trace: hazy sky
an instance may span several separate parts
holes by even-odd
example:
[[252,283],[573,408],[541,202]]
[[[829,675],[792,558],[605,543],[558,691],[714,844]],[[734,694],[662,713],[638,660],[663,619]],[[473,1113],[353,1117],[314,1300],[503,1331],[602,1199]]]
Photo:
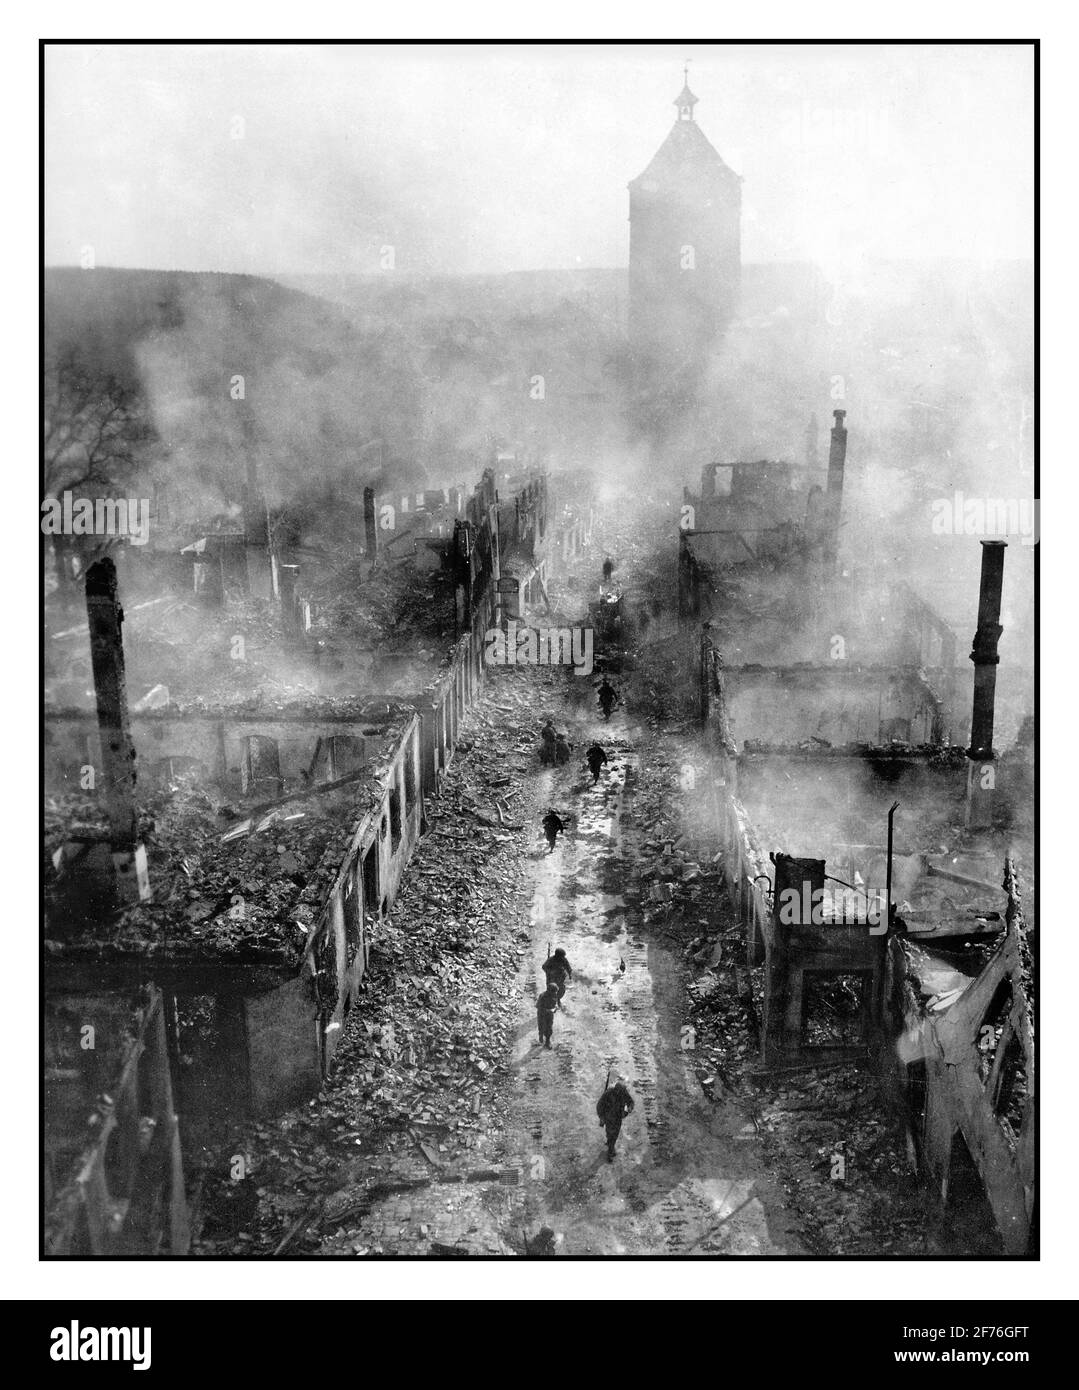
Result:
[[106,45],[53,47],[46,51],[46,261],[72,265],[90,244],[97,264],[278,274],[377,270],[381,246],[394,245],[396,268],[446,272],[625,265],[628,259],[627,182],[641,172],[670,128],[687,56],[699,123],[726,161],[743,177],[745,260],[815,259],[834,271],[863,257],[1031,257],[1033,248],[1033,56],[1029,46],[803,46],[415,47]]

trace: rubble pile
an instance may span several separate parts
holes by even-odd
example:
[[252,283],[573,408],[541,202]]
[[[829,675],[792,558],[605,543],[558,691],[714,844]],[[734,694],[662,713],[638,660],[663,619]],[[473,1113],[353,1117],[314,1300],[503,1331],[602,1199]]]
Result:
[[877,1082],[868,1069],[853,1063],[827,1071],[796,1073],[759,1085],[754,1121],[763,1140],[762,1155],[781,1180],[796,1229],[810,1251],[823,1256],[921,1255],[936,1253],[925,1197],[900,1127],[892,1119]]
[[[153,901],[117,911],[107,925],[107,938],[95,943],[100,954],[160,954],[190,959],[208,958],[296,965],[356,827],[378,790],[373,779],[336,792],[290,802],[239,825],[238,833],[228,836],[238,813],[205,788],[185,786],[145,801],[139,828],[152,872]],[[104,817],[86,794],[49,799],[46,811],[46,851],[70,839],[75,825],[105,841]],[[52,953],[92,949],[95,944],[84,939],[76,921],[74,933],[48,944]],[[51,857],[47,862],[46,892],[61,892],[63,884]]]
[[757,1053],[757,1011],[752,990],[760,987],[759,974],[745,970],[743,933],[731,914],[722,875],[722,860],[706,830],[700,799],[711,793],[692,760],[692,748],[676,739],[652,745],[641,773],[634,808],[623,813],[625,824],[640,823],[642,839],[635,847],[639,866],[625,899],[638,905],[647,930],[666,936],[680,947],[686,966],[686,992],[682,1023],[692,1029],[693,1048],[687,1050],[705,1095],[714,1100],[739,1090],[739,1066],[753,1063]]
[[[310,704],[358,687],[390,689],[383,666],[405,652],[419,665],[408,670],[400,689],[411,692],[417,684],[417,671],[437,666],[454,631],[454,604],[451,578],[439,571],[428,574],[407,565],[388,565],[366,575],[358,564],[326,579],[326,598],[314,597],[312,628],[299,640],[286,638],[280,604],[264,598],[232,596],[226,608],[211,608],[192,598],[173,598],[134,605],[125,611],[125,655],[128,690],[135,711],[146,693],[164,691],[164,699],[154,699],[153,708],[219,708]],[[47,635],[45,703],[54,710],[92,709],[94,701],[85,614],[73,609],[69,624]]]
[[[322,1251],[323,1241],[350,1243],[367,1253],[360,1226],[390,1167],[396,1184],[447,1182],[447,1201],[452,1201],[454,1175],[473,1172],[496,1155],[505,1113],[503,1089],[512,1026],[519,1008],[515,980],[524,945],[505,931],[505,922],[526,917],[532,886],[521,860],[533,841],[535,811],[526,777],[536,758],[534,673],[501,675],[467,719],[441,793],[427,805],[428,830],[417,847],[393,912],[377,931],[360,1000],[349,1016],[330,1079],[316,1103],[250,1130],[241,1146],[250,1155],[257,1209],[239,1232],[210,1225],[199,1252],[274,1251],[298,1217],[311,1206],[310,1228],[295,1233],[293,1253]],[[333,1219],[325,1231],[313,1218],[314,1208],[329,1196]]]
[[107,822],[105,808],[100,798],[86,792],[69,791],[45,795],[43,805],[43,872],[47,881],[55,873],[51,858],[67,838],[105,839],[107,835]]
[[[150,604],[125,611],[125,659],[128,691],[134,713],[143,708],[227,708],[261,699],[283,703],[310,702],[322,695],[325,682],[316,660],[318,652],[310,643],[306,649],[282,644],[280,607],[267,600],[247,599],[233,602],[228,609],[213,610],[189,600],[174,600],[162,608]],[[59,712],[93,709],[94,701],[85,618],[65,633],[57,634],[46,654],[45,705]]]
[[642,765],[634,815],[650,833],[642,847],[637,883],[645,922],[681,944],[687,968],[682,1027],[691,1029],[688,1056],[705,1096],[715,1104],[736,1104],[746,1112],[762,1142],[762,1156],[782,1181],[793,1225],[808,1249],[820,1254],[926,1254],[926,1208],[901,1128],[894,1121],[872,1075],[855,1064],[765,1077],[760,1069],[760,1024],[764,970],[746,967],[744,934],[732,911],[722,876],[722,856],[708,858],[713,841],[705,807],[711,788],[693,758],[693,746],[674,738],[655,742]]
[[636,875],[629,894],[640,902],[644,922],[663,930],[668,928],[682,940],[695,929],[705,932],[713,926],[721,881],[719,857],[687,819],[679,793],[698,777],[698,765],[691,760],[694,755],[685,746],[673,740],[649,751],[647,773],[639,777],[634,805],[623,812],[624,824],[641,826]]
[[361,560],[333,574],[315,595],[317,618],[312,633],[385,652],[427,641],[439,649],[454,635],[455,608],[452,575],[440,568],[427,572],[409,563],[379,562],[373,569]]

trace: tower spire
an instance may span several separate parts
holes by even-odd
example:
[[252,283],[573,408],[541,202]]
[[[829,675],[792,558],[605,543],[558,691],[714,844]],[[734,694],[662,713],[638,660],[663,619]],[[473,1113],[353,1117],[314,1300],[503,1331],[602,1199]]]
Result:
[[684,85],[682,91],[674,102],[678,110],[678,120],[694,121],[693,109],[698,100],[688,86],[688,73],[689,61],[687,57],[684,68]]

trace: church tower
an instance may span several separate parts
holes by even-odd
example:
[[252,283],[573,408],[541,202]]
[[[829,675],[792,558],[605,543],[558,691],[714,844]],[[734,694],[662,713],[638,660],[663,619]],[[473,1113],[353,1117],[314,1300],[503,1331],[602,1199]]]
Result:
[[685,85],[676,100],[677,117],[672,129],[643,173],[629,184],[630,206],[629,334],[631,348],[643,371],[690,380],[703,369],[709,352],[733,316],[739,292],[740,256],[741,180],[725,163],[696,122],[694,110],[698,100],[689,88],[687,68]]

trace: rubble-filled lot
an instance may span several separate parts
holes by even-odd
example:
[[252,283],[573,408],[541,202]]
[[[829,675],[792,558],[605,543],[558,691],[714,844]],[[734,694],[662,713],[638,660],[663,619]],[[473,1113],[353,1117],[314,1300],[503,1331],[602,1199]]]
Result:
[[237,808],[212,789],[181,784],[144,802],[139,829],[152,868],[153,900],[114,912],[103,927],[90,903],[90,922],[84,922],[77,904],[65,900],[65,878],[56,870],[55,855],[77,835],[104,843],[107,832],[100,800],[85,792],[46,798],[44,882],[53,910],[47,948],[55,958],[70,952],[149,955],[168,954],[170,958],[297,963],[360,818],[377,799],[379,788],[374,778],[339,791],[290,800],[266,813],[241,820]]
[[320,636],[382,649],[429,644],[432,653],[443,648],[447,639],[454,635],[454,590],[452,573],[440,567],[424,572],[405,560],[382,561],[373,571],[365,559],[324,575],[314,588],[318,614],[314,630]]
[[[125,659],[128,694],[134,710],[145,700],[152,709],[180,705],[189,710],[216,706],[268,711],[318,699],[330,707],[349,704],[356,689],[414,691],[442,661],[454,631],[453,578],[441,569],[426,573],[404,563],[388,564],[372,572],[362,561],[340,568],[327,562],[325,576],[313,582],[311,630],[301,634],[286,626],[279,601],[232,594],[227,606],[213,607],[188,594],[131,603],[125,610]],[[94,699],[85,608],[76,597],[50,610],[45,646],[45,704],[54,709],[93,708]]]
[[[414,853],[402,893],[376,939],[361,996],[347,1023],[331,1077],[318,1100],[275,1121],[254,1126],[221,1155],[219,1176],[207,1181],[203,1204],[208,1218],[197,1253],[299,1253],[342,1254],[500,1252],[507,1249],[492,1211],[518,1177],[499,1150],[505,1115],[504,1083],[510,1031],[517,1014],[516,973],[521,947],[512,923],[527,919],[529,884],[522,862],[535,833],[529,774],[537,764],[535,695],[521,673],[505,673],[488,686],[488,695],[468,717],[441,795],[427,805],[429,829]],[[245,1154],[251,1174],[237,1183],[229,1174],[231,1153]],[[424,1220],[411,1221],[409,1194],[424,1191]]]
[[685,996],[683,1027],[689,1027],[695,1071],[704,1093],[716,1105],[739,1107],[758,1133],[762,1161],[783,1187],[791,1226],[811,1252],[825,1255],[924,1254],[932,1249],[924,1200],[900,1127],[894,1121],[872,1073],[855,1065],[763,1076],[759,1059],[759,1030],[764,970],[746,968],[744,935],[731,912],[722,880],[723,862],[709,830],[711,790],[695,740],[669,737],[655,741],[642,768],[635,815],[654,833],[644,844],[638,872],[638,891],[647,928],[679,943],[691,973]]

